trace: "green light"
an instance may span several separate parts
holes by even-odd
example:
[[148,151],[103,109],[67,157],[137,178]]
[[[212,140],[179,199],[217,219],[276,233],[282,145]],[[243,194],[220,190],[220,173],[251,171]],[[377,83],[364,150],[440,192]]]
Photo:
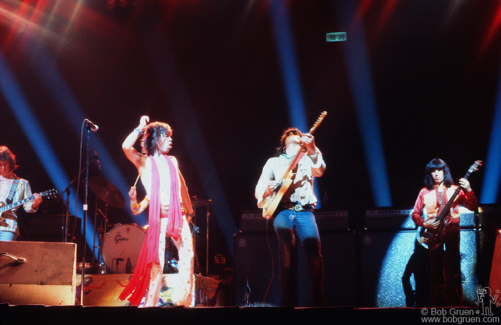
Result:
[[345,41],[347,40],[347,36],[346,32],[337,32],[333,33],[327,33],[326,36],[326,41],[329,42],[336,42]]

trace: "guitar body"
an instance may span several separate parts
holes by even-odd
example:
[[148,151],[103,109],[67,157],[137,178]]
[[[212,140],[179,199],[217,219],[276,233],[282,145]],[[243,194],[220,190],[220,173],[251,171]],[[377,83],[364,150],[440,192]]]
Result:
[[269,196],[266,199],[263,208],[263,217],[267,219],[270,219],[273,214],[276,210],[283,196],[292,183],[292,178],[288,178],[284,180],[282,185],[279,189],[278,191],[274,192]]
[[418,227],[417,232],[417,239],[420,244],[426,248],[431,249],[435,249],[439,247],[443,241],[445,228],[446,224],[442,223],[441,222],[437,229],[430,229],[422,227]]

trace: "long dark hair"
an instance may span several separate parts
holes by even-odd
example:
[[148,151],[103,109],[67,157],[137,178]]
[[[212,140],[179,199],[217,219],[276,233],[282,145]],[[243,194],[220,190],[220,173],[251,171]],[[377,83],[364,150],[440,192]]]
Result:
[[286,138],[292,135],[296,135],[302,138],[303,134],[299,129],[295,128],[288,128],[282,134],[280,142],[281,146],[277,148],[277,153],[278,155],[286,153],[285,152],[285,144]]
[[14,154],[5,146],[0,146],[0,161],[7,162],[8,162],[9,167],[10,171],[14,171],[17,168],[16,163],[16,159]]
[[143,137],[141,141],[142,152],[147,155],[153,155],[156,150],[157,143],[161,136],[164,135],[168,137],[172,136],[172,129],[168,124],[159,122],[154,122],[147,125],[143,132]]
[[444,174],[444,184],[447,188],[451,187],[454,183],[451,175],[450,170],[446,162],[439,158],[435,158],[428,163],[426,167],[425,173],[424,184],[425,187],[430,190],[434,188],[434,182],[431,173],[436,170],[443,170]]

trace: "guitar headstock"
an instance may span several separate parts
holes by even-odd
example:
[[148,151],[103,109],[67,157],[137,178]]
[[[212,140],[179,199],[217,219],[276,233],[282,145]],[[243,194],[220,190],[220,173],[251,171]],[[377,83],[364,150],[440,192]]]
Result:
[[323,120],[327,114],[327,111],[323,111],[319,117],[318,116],[317,120],[310,130],[309,132],[310,134],[313,133],[318,126]]
[[59,193],[57,189],[50,189],[52,190],[45,191],[39,194],[43,197],[52,198],[57,197]]
[[470,173],[477,171],[478,171],[479,167],[482,165],[482,161],[480,160],[475,161],[470,167],[469,170]]

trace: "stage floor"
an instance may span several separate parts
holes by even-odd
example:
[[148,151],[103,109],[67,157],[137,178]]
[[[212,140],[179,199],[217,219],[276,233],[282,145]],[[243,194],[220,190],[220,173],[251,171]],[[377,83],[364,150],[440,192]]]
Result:
[[491,308],[492,315],[485,314],[481,308],[445,308],[429,309],[407,308],[364,308],[342,307],[308,308],[266,307],[197,307],[193,308],[173,307],[138,308],[134,307],[97,307],[22,305],[17,306],[5,304],[0,304],[0,325],[46,323],[51,325],[60,324],[83,324],[87,325],[108,324],[146,324],[165,323],[189,325],[194,324],[251,324],[255,325],[276,324],[367,324],[386,322],[393,324],[420,324],[432,322],[436,323],[483,324],[494,323],[498,324],[501,314],[501,308]]

